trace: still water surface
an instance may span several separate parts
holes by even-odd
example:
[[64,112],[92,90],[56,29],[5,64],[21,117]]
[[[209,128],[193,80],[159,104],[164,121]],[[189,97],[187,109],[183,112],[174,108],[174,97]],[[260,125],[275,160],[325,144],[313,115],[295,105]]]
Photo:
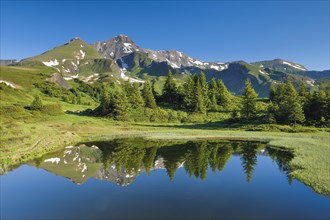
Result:
[[293,157],[292,153],[283,149],[271,147],[264,143],[234,141],[230,142],[212,140],[167,142],[138,139],[116,139],[118,140],[82,143],[42,157],[18,167],[1,176],[1,219],[257,219],[330,219],[329,198],[315,193],[300,182],[290,177],[288,164]]

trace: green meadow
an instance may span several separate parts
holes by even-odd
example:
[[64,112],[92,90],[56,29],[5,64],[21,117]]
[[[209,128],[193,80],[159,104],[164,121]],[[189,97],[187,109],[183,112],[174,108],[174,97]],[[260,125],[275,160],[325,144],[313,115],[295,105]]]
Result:
[[[330,133],[328,128],[322,128],[269,124],[235,123],[229,124],[224,121],[215,120],[199,123],[163,122],[137,122],[131,121],[123,122],[104,117],[88,116],[76,113],[76,111],[96,108],[99,104],[86,94],[82,96],[82,104],[74,104],[66,102],[56,97],[50,97],[34,87],[33,83],[43,82],[50,75],[52,70],[41,67],[30,69],[30,67],[1,67],[0,80],[5,80],[14,83],[18,87],[14,89],[2,83],[0,85],[0,96],[1,100],[0,109],[1,117],[0,134],[0,159],[1,169],[5,170],[20,163],[37,158],[46,153],[53,152],[65,147],[82,141],[111,139],[119,137],[143,137],[147,139],[216,139],[265,141],[274,146],[284,147],[293,150],[295,156],[290,165],[291,169],[291,175],[313,189],[316,192],[330,196]],[[27,108],[33,100],[35,95],[40,95],[45,106],[51,105],[43,111],[32,111]],[[16,77],[18,72],[25,77]],[[53,105],[60,105],[60,111]],[[70,81],[71,86],[75,86],[75,82]]]

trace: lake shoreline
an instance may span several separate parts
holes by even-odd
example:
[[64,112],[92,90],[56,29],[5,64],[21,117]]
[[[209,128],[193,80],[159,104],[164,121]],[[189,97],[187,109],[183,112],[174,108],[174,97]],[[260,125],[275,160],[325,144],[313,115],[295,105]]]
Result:
[[[20,145],[15,147],[19,149],[19,154],[15,149],[11,150],[10,146],[1,147],[2,154],[1,163],[11,166],[39,157],[43,154],[58,150],[65,147],[79,142],[100,139],[104,140],[125,137],[142,137],[148,139],[212,139],[235,140],[247,140],[267,142],[272,146],[283,147],[293,150],[295,156],[290,165],[293,171],[291,175],[313,189],[315,192],[330,196],[330,178],[328,168],[330,165],[330,159],[329,132],[323,131],[290,133],[274,131],[249,131],[237,129],[219,128],[201,128],[192,124],[183,126],[183,124],[163,124],[118,122],[105,119],[82,116],[66,115],[43,118],[37,121],[21,123],[17,128],[23,130],[29,138],[20,140]],[[18,143],[13,141],[13,146]]]

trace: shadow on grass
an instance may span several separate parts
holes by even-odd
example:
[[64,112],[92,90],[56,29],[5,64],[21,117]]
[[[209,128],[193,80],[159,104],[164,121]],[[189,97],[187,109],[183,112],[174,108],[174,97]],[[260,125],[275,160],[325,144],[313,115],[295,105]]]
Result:
[[225,121],[208,122],[204,123],[200,123],[180,124],[148,124],[134,123],[131,125],[142,125],[148,127],[170,128],[177,128],[190,129],[194,129],[203,130],[203,129],[207,130],[228,129],[241,129],[248,130],[249,128],[257,126],[262,124],[256,123],[249,123],[237,122],[233,122],[229,120],[223,120]]

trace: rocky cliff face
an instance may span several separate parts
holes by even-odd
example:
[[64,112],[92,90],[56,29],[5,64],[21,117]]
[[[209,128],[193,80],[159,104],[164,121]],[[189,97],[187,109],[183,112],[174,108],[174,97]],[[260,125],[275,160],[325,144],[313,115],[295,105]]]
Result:
[[186,67],[197,67],[203,69],[214,69],[220,71],[225,69],[229,66],[227,64],[218,62],[205,62],[192,58],[181,52],[174,50],[162,50],[158,51],[147,49],[142,48],[135,44],[128,36],[124,35],[119,35],[107,41],[93,43],[92,46],[96,49],[99,54],[105,58],[111,58],[115,60],[119,60],[128,55],[136,52],[140,53],[144,55],[150,59],[156,62],[165,62],[169,64],[172,68],[176,69]]

